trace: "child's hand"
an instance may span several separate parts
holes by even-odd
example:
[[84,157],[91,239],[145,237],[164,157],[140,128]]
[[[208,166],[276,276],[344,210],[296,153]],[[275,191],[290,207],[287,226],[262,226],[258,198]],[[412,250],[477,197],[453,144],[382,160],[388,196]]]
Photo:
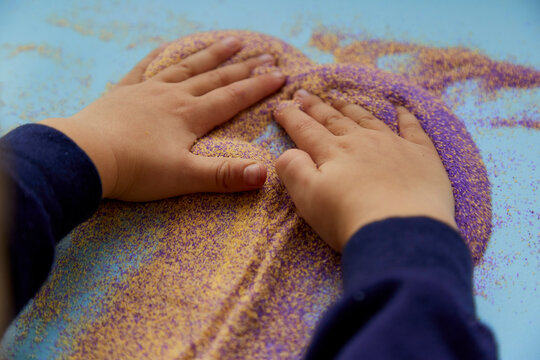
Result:
[[338,251],[342,250],[348,240],[360,227],[374,221],[396,216],[429,216],[456,227],[454,216],[454,201],[450,181],[434,146],[415,117],[404,108],[397,108],[401,137],[392,132],[389,127],[360,106],[336,102],[332,108],[317,97],[301,90],[295,96],[302,106],[304,112],[294,106],[287,106],[278,110],[274,116],[299,147],[283,153],[276,163],[277,172],[291,196],[300,214],[328,244]]
[[254,161],[239,159],[201,157],[191,154],[190,150],[196,139],[233,117],[239,112],[279,89],[284,83],[284,76],[279,73],[250,77],[253,68],[266,63],[273,63],[274,59],[270,55],[215,69],[243,46],[237,39],[229,38],[214,44],[203,50],[164,70],[149,80],[142,82],[141,77],[146,67],[162,49],[157,49],[141,62],[110,92],[70,118],[45,120],[41,123],[56,128],[74,140],[89,156],[97,167],[102,183],[104,197],[133,201],[153,200],[195,192],[223,192],[249,190],[261,187],[266,179],[266,169]]

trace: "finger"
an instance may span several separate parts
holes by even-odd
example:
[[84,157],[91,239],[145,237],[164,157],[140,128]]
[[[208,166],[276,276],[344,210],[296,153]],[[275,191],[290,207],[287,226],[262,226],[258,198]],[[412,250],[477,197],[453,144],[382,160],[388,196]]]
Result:
[[294,97],[300,102],[305,113],[306,113],[324,126],[335,135],[343,135],[359,127],[356,123],[331,106],[323,102],[319,97],[309,93],[306,90],[302,89],[295,93]]
[[202,102],[205,106],[201,107],[199,120],[194,131],[201,136],[211,129],[221,124],[230,119],[238,113],[279,89],[283,84],[285,80],[284,76],[280,73],[272,73],[251,78],[239,81],[224,87],[218,88],[196,99]]
[[332,139],[332,134],[326,128],[311,117],[292,104],[292,102],[283,102],[274,113],[275,119],[285,130],[298,147],[311,155],[316,162],[324,156],[324,152],[327,150],[328,144]]
[[167,68],[154,77],[157,80],[165,82],[180,82],[207,71],[212,70],[225,61],[243,47],[241,41],[234,37],[227,37],[194,54],[189,56],[178,63]]
[[290,149],[283,153],[276,161],[276,172],[286,188],[296,206],[299,210],[303,208],[308,199],[306,197],[309,192],[305,190],[308,189],[318,174],[317,166],[306,152],[298,149]]
[[425,146],[428,146],[435,149],[434,145],[429,137],[424,131],[419,122],[417,118],[413,115],[404,107],[399,106],[396,108],[398,115],[398,122],[400,135],[405,139],[414,143]]
[[252,190],[262,187],[266,180],[267,174],[266,167],[251,160],[217,157],[207,157],[190,154],[186,164],[189,168],[190,183],[193,187],[193,192],[232,192]]
[[136,84],[142,81],[142,77],[148,66],[157,56],[169,43],[162,44],[151,52],[143,59],[139,63],[135,65],[133,69],[121,79],[117,85],[119,86]]
[[377,118],[371,113],[362,107],[355,104],[351,104],[341,100],[339,100],[332,103],[335,108],[343,114],[351,119],[364,128],[389,132],[393,131],[382,121]]
[[266,64],[271,64],[275,63],[275,59],[270,54],[264,54],[258,57],[249,59],[243,62],[231,65],[218,69],[212,70],[191,78],[185,81],[180,84],[191,94],[195,96],[201,96],[211,91],[228,85],[241,80],[249,78],[256,67]]

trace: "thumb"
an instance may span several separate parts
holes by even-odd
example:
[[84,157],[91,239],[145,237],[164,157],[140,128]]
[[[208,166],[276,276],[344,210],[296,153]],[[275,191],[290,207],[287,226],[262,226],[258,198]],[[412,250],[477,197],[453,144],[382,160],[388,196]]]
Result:
[[279,177],[283,182],[299,211],[302,212],[303,204],[307,204],[306,200],[309,196],[309,190],[314,179],[318,173],[316,165],[313,161],[308,153],[298,149],[290,149],[283,153],[276,161],[276,171]]
[[263,186],[266,180],[267,172],[265,167],[252,160],[217,157],[207,157],[190,154],[189,159],[190,176],[193,186],[192,192],[234,192],[252,190],[257,189]]

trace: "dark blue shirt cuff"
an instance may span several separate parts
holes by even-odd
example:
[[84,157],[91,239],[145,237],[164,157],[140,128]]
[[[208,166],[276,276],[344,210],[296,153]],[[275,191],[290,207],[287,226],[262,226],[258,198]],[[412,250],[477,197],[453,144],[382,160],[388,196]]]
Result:
[[8,225],[8,234],[13,287],[17,312],[35,294],[47,276],[53,261],[56,242],[69,233],[74,227],[88,218],[94,213],[100,203],[102,191],[100,178],[96,168],[86,153],[64,134],[52,128],[37,124],[29,124],[17,128],[0,139],[0,170],[11,184],[11,221]]
[[[446,224],[428,217],[409,217],[405,218],[391,218],[371,223],[358,230],[351,238],[344,249],[342,260],[345,293],[354,292],[357,287],[365,285],[382,273],[415,269],[428,273],[440,273],[444,274],[445,281],[451,281],[465,293],[470,293],[472,288],[472,273],[473,269],[471,256],[468,248],[457,231]],[[466,307],[472,308],[473,304],[470,300]]]

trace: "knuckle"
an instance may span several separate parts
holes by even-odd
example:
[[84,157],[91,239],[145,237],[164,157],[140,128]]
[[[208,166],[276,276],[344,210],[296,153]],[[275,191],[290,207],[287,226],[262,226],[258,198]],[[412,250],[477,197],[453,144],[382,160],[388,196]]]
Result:
[[337,141],[336,140],[336,145],[338,149],[343,150],[348,153],[354,146],[353,139],[345,137],[339,137]]
[[224,89],[227,95],[233,102],[238,103],[242,102],[246,95],[244,90],[243,90],[239,87],[234,85],[230,85],[225,88]]
[[217,187],[222,189],[229,190],[230,186],[229,186],[232,176],[232,169],[231,165],[229,161],[222,161],[218,163],[215,174],[215,183]]
[[339,116],[336,114],[330,114],[330,115],[324,118],[323,120],[323,124],[326,126],[330,126],[334,125],[341,120],[343,120],[343,117]]
[[360,124],[364,124],[373,122],[376,118],[372,116],[367,114],[364,114],[357,117],[356,117],[355,121]]
[[309,122],[305,121],[301,121],[299,122],[298,122],[293,125],[295,132],[300,133],[308,132],[309,131],[313,129],[313,125]]
[[149,86],[148,90],[148,95],[155,98],[161,98],[165,99],[165,102],[169,102],[171,99],[170,100],[171,95],[167,90],[165,86],[162,86],[162,84],[156,81],[152,81],[152,86]]
[[184,75],[189,78],[193,76],[194,74],[194,70],[192,65],[186,62],[182,62],[176,65],[176,70]]
[[348,109],[351,105],[343,100],[336,100],[331,102],[331,105],[339,111],[343,111]]
[[214,70],[211,74],[211,82],[217,86],[222,86],[228,83],[228,77],[226,73],[221,69],[216,69],[218,70]]
[[330,130],[334,135],[339,137],[347,135],[349,133],[347,129],[340,127],[332,127]]
[[190,129],[194,129],[198,127],[197,125],[201,125],[201,123],[196,121],[189,121],[192,119],[197,119],[200,114],[200,107],[198,106],[200,102],[195,98],[191,101],[178,95],[171,95],[169,104],[167,105],[173,115],[189,124]]
[[416,132],[420,130],[420,128],[417,123],[411,122],[402,122],[400,126],[401,129],[406,132]]

